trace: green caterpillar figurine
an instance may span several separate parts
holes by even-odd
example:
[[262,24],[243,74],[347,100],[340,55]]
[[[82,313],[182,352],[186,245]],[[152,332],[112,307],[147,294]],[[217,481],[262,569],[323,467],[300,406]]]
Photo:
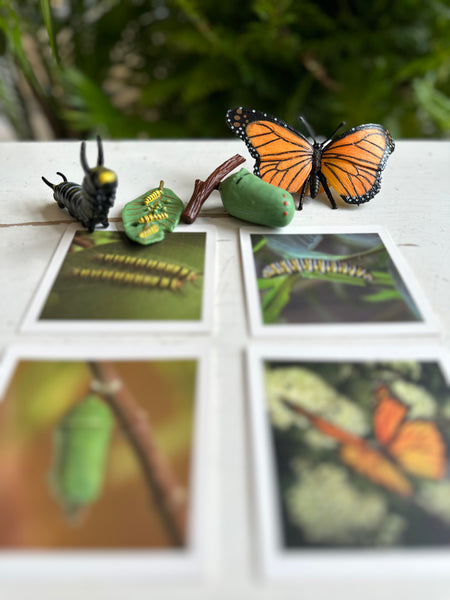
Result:
[[219,189],[225,210],[231,215],[250,222],[271,227],[282,227],[288,225],[293,219],[295,212],[295,206],[293,198],[289,192],[268,183],[243,168],[219,183]]
[[57,498],[68,517],[76,515],[81,509],[95,501],[99,496],[103,484],[105,467],[114,421],[112,413],[107,404],[96,394],[90,394],[70,410],[62,419],[55,430],[54,441],[54,457],[51,475],[51,486]]

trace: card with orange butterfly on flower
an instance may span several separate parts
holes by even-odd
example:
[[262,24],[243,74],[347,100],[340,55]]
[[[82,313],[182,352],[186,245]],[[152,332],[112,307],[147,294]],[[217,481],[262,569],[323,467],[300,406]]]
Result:
[[404,574],[421,553],[418,570],[422,575],[431,564],[436,568],[450,559],[450,371],[448,358],[437,348],[426,346],[417,350],[391,344],[389,348],[354,346],[348,351],[345,347],[319,346],[293,352],[272,346],[251,348],[249,353],[250,407],[257,506],[262,565],[266,574],[275,577],[300,577],[327,570],[350,574],[371,574],[391,571],[394,564],[398,572]]

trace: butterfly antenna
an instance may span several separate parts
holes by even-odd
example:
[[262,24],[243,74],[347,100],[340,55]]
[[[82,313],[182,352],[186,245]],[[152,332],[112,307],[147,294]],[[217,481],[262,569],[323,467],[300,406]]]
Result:
[[301,122],[302,122],[309,134],[313,139],[314,140],[316,139],[316,135],[314,130],[303,116],[304,115],[300,115],[299,118]]
[[329,138],[331,140],[336,134],[340,129],[346,125],[346,124],[345,120],[338,125]]

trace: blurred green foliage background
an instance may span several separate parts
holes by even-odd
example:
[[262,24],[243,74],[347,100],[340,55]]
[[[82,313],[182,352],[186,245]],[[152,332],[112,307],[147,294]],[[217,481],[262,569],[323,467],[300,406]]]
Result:
[[76,138],[97,132],[111,138],[228,137],[232,135],[225,123],[226,109],[241,105],[266,111],[298,126],[298,114],[303,114],[320,134],[328,135],[342,119],[350,126],[367,122],[379,122],[388,127],[394,137],[446,137],[450,129],[450,6],[447,0],[285,0],[127,0],[0,0],[0,110],[19,139]]

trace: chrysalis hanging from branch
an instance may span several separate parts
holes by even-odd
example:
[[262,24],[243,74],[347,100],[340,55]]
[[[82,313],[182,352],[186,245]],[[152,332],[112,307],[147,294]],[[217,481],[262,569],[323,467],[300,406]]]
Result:
[[107,404],[96,394],[90,394],[78,403],[62,418],[54,433],[54,456],[51,474],[51,486],[54,493],[69,518],[76,516],[82,509],[86,508],[98,498],[103,486],[106,462],[114,423],[114,419],[111,411]]
[[166,457],[159,447],[145,411],[141,408],[117,372],[113,364],[107,361],[88,362],[92,372],[91,393],[75,405],[62,419],[56,427],[54,438],[55,445],[50,481],[53,492],[71,521],[100,497],[104,484],[112,431],[116,421],[129,441],[143,474],[150,495],[152,506],[158,513],[165,531],[173,546],[183,546],[186,540],[187,518],[187,504],[185,490],[178,482]]

